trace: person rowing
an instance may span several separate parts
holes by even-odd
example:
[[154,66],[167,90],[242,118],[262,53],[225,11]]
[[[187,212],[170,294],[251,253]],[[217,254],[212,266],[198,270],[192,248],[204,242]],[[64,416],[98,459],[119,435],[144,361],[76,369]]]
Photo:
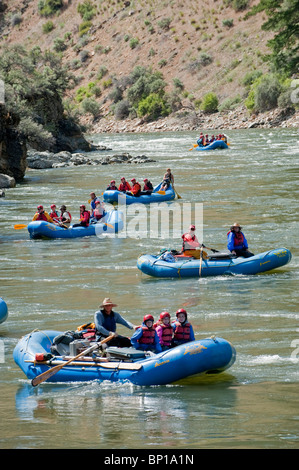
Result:
[[191,256],[197,259],[201,258],[205,259],[208,257],[206,252],[201,250],[197,250],[197,248],[203,248],[203,245],[199,243],[199,242],[196,235],[195,234],[195,229],[196,231],[195,225],[191,224],[189,228],[189,231],[182,235],[183,242],[182,251],[184,256]]

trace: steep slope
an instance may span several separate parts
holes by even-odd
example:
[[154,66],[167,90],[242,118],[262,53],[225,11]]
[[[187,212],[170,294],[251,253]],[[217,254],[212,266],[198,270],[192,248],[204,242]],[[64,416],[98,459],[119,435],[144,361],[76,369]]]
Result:
[[[216,93],[221,104],[228,97],[244,96],[243,78],[248,71],[268,69],[262,59],[262,55],[267,52],[267,41],[271,35],[261,31],[261,24],[266,20],[263,14],[244,20],[245,10],[237,11],[232,7],[232,1],[213,0],[189,1],[176,0],[161,2],[157,0],[125,2],[115,0],[93,1],[96,13],[85,36],[80,36],[79,30],[83,20],[77,9],[83,0],[63,0],[64,6],[60,13],[47,18],[41,16],[38,10],[39,0],[5,0],[6,8],[1,29],[0,45],[6,44],[21,43],[31,48],[37,45],[44,49],[62,48],[63,61],[68,62],[77,78],[78,88],[94,81],[102,94],[97,99],[102,105],[102,114],[109,113],[110,101],[106,99],[110,92],[113,81],[127,76],[136,65],[146,66],[162,72],[169,91],[173,88],[173,79],[179,79],[184,88],[183,97],[186,103],[196,103],[207,92],[212,91]],[[42,32],[47,22],[53,29],[47,33]],[[72,90],[69,95],[74,99],[76,90]]]

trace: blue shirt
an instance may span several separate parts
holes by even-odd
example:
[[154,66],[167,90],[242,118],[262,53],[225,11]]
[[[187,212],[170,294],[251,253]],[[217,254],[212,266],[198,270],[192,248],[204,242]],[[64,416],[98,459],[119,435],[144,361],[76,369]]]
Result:
[[[154,343],[155,344],[141,344],[137,341],[143,336],[143,331],[142,326],[135,331],[135,332],[131,338],[131,342],[132,346],[136,349],[150,350],[154,348],[157,353],[161,352],[162,348],[160,344],[158,335],[157,334],[155,330]],[[144,323],[143,326],[145,326]]]
[[236,245],[235,247],[235,236],[234,232],[230,231],[228,234],[228,238],[227,247],[230,251],[241,249],[248,249],[248,244],[246,239],[243,233],[241,232],[243,236],[243,243],[240,245]]
[[134,329],[134,325],[127,321],[117,312],[111,311],[110,315],[105,314],[103,310],[95,312],[94,318],[94,322],[96,327],[97,332],[105,336],[109,336],[110,332],[116,332],[116,324],[118,323],[123,325],[130,329]]

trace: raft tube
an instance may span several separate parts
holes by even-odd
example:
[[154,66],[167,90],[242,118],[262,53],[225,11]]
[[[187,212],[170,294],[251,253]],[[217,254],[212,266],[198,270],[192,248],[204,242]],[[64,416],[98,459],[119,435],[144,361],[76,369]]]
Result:
[[229,254],[220,256],[216,254],[205,261],[203,258],[200,265],[200,259],[196,259],[191,257],[176,257],[174,262],[166,261],[161,259],[157,256],[146,254],[141,255],[137,261],[137,267],[144,273],[151,276],[162,278],[203,277],[225,275],[235,275],[239,274],[248,275],[252,275],[266,272],[283,266],[290,262],[292,256],[290,251],[285,248],[278,248],[273,250],[267,251],[248,258],[239,257],[235,257]]
[[7,320],[8,315],[8,310],[6,302],[0,297],[0,324]]
[[[122,362],[118,360],[107,362],[95,362],[92,358],[89,362],[80,358],[75,362],[64,367],[46,381],[49,382],[70,382],[103,381],[120,382],[128,381],[139,386],[160,385],[169,384],[188,377],[200,374],[209,374],[222,372],[232,366],[235,361],[236,352],[231,343],[220,337],[212,337],[191,342],[146,358],[139,359],[133,362]],[[30,381],[53,366],[63,363],[66,359],[57,355],[52,362],[39,363],[35,361],[35,354],[40,353],[46,354],[50,352],[50,348],[54,338],[63,332],[49,330],[45,331],[35,331],[23,337],[17,344],[13,353],[14,360]]]
[[137,197],[132,195],[121,192],[117,190],[106,190],[103,194],[103,198],[104,202],[109,203],[117,203],[129,205],[129,204],[138,203],[144,204],[166,202],[175,199],[176,194],[171,184],[168,189],[159,193],[162,183],[156,186],[151,194],[141,195]]
[[100,235],[104,233],[116,233],[122,229],[124,224],[123,221],[123,212],[113,210],[108,212],[97,224],[91,224],[87,227],[73,227],[72,225],[67,229],[61,227],[57,225],[43,221],[33,221],[28,224],[28,231],[31,239],[40,239],[42,238],[53,239],[86,237],[89,236]]
[[198,146],[194,148],[199,151],[203,151],[219,149],[226,149],[230,147],[223,141],[221,140],[216,140],[210,144],[206,146]]

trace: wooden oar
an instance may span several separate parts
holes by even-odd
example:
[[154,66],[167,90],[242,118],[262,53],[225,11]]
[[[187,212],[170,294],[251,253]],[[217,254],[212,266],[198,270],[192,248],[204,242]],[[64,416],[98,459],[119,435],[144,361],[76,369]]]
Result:
[[203,244],[202,243],[202,248],[205,248],[215,253],[219,253],[219,250],[216,250],[208,247]]
[[112,339],[115,335],[111,335],[106,338],[100,342],[94,345],[80,353],[63,364],[53,367],[47,371],[44,372],[33,379],[32,378],[31,385],[36,386],[43,382],[47,380],[58,372],[64,367],[68,365],[79,358],[80,357],[84,356],[97,349],[103,344],[107,342]]
[[178,199],[181,199],[182,198],[177,192],[173,184],[173,188],[176,195]]
[[200,264],[199,273],[199,277],[201,277],[202,267],[203,250],[203,247],[201,247],[200,250]]

